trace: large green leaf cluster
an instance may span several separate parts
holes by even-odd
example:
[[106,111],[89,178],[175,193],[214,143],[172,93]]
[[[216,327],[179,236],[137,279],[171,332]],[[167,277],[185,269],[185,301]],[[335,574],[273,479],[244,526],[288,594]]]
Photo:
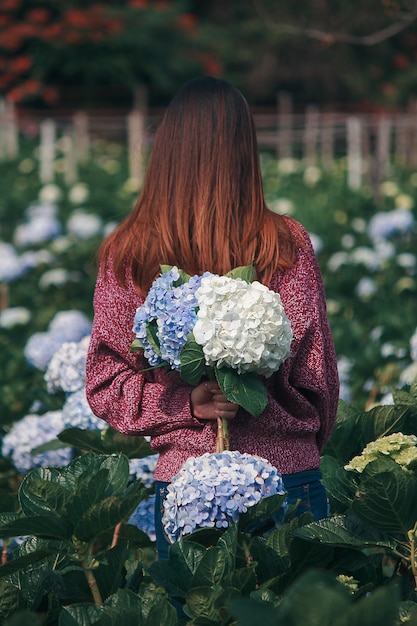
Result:
[[[264,522],[281,506],[283,496],[277,495],[265,499],[241,515],[238,522],[226,529],[199,529],[170,546],[168,560],[161,561],[150,555],[151,542],[143,532],[124,523],[147,492],[138,480],[129,484],[128,456],[108,453],[113,439],[107,440],[105,455],[97,439],[74,429],[64,432],[62,438],[96,450],[81,455],[64,468],[43,468],[31,471],[23,478],[14,507],[10,499],[0,515],[0,536],[4,539],[21,535],[29,537],[0,568],[0,621],[9,626],[30,612],[34,620],[44,611],[48,623],[63,626],[137,624],[147,626],[154,624],[201,626],[248,626],[261,621],[267,626],[311,626],[326,624],[333,626],[398,626],[405,619],[410,625],[417,624],[417,569],[415,545],[417,537],[417,470],[400,466],[390,456],[370,462],[361,474],[344,469],[347,461],[371,441],[394,432],[417,434],[417,380],[410,388],[394,392],[395,404],[362,412],[341,402],[336,427],[322,458],[323,476],[333,510],[329,518],[313,522],[310,512],[298,516],[296,507],[289,508],[285,522],[271,530]],[[142,452],[135,445],[131,454]]]

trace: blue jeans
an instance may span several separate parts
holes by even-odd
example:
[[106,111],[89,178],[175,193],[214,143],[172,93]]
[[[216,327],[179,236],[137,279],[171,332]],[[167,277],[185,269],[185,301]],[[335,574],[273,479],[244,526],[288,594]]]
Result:
[[[287,492],[287,500],[289,505],[294,505],[298,500],[299,504],[293,515],[298,517],[307,511],[312,513],[315,521],[329,516],[328,501],[325,489],[321,481],[321,473],[319,469],[310,470],[282,476],[285,488]],[[168,555],[169,543],[164,532],[162,524],[163,505],[167,492],[168,482],[157,481],[155,484],[155,519],[156,545],[158,552],[158,558],[161,560],[168,560]]]

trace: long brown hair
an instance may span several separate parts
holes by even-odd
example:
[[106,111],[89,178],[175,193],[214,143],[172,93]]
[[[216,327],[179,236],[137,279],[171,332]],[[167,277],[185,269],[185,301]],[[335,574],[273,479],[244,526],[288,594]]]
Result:
[[267,283],[276,269],[291,267],[294,261],[294,242],[285,219],[268,211],[264,200],[257,142],[254,122],[246,100],[239,91],[226,81],[209,77],[194,79],[185,84],[173,98],[155,135],[142,191],[133,211],[105,241],[100,252],[100,260],[111,260],[116,275],[121,283],[125,283],[126,263],[131,264],[132,277],[139,292],[144,295],[159,272],[159,264],[177,265],[191,275],[207,271],[222,274],[239,265],[247,265],[254,261],[258,280]]

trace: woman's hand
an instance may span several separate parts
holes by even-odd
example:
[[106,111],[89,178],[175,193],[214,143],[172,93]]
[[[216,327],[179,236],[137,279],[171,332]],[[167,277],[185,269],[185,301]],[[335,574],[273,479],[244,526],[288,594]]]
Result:
[[191,408],[193,416],[202,420],[215,420],[219,417],[223,419],[232,419],[236,416],[239,406],[227,400],[221,391],[216,381],[210,381],[201,383],[193,388],[190,396]]

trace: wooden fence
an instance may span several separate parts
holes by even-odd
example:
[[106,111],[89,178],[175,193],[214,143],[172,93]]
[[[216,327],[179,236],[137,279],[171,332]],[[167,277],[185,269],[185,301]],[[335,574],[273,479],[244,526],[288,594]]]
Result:
[[[260,150],[272,152],[280,159],[300,158],[306,166],[314,165],[331,170],[336,160],[346,157],[347,182],[350,188],[359,189],[364,182],[376,188],[382,180],[390,176],[393,164],[399,164],[407,168],[417,168],[417,106],[412,106],[407,112],[392,114],[345,113],[321,111],[316,106],[309,106],[301,113],[292,111],[290,100],[281,96],[276,111],[253,110]],[[129,151],[130,176],[140,182],[143,176],[142,147],[151,143],[152,135],[162,111],[146,111],[142,108],[132,111],[97,111],[91,112],[55,111],[47,116],[39,112],[17,111],[0,101],[0,160],[15,158],[19,155],[19,140],[22,135],[39,137],[39,177],[44,184],[54,179],[57,138],[65,139],[59,143],[64,147],[65,175],[67,183],[71,184],[77,180],[77,165],[89,159],[91,142],[98,137],[125,143]]]

